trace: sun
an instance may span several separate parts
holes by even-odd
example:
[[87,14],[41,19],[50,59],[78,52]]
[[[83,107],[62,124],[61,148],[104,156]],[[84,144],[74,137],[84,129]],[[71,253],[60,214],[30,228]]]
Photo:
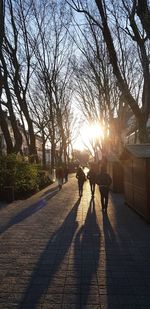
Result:
[[101,126],[97,123],[93,124],[88,127],[88,133],[89,137],[96,141],[96,139],[100,139],[104,138],[104,133]]
[[104,136],[103,131],[101,127],[98,123],[93,123],[95,124],[90,124],[88,127],[87,125],[81,128],[80,132],[81,138],[84,141],[89,141],[91,143],[95,143],[98,139],[102,139]]
[[103,139],[104,139],[104,133],[102,127],[99,123],[95,122],[97,123],[92,123],[88,125],[87,124],[82,126],[80,130],[80,133],[75,143],[75,148],[76,148],[82,151],[83,150],[86,148],[92,146],[90,145],[94,145],[99,141]]

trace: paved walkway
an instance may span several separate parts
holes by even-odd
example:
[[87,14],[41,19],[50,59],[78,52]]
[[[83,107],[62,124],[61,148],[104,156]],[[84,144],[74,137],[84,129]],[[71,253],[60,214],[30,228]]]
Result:
[[0,309],[12,309],[16,308],[23,309],[76,309],[84,308],[93,309],[139,309],[150,308],[150,226],[134,212],[124,204],[121,195],[113,194],[110,199],[108,215],[103,214],[100,207],[98,189],[92,201],[88,182],[85,183],[83,196],[81,200],[78,199],[77,183],[75,177],[71,176],[68,183],[64,184],[63,189],[59,192],[55,189],[51,198],[52,192],[45,190],[27,201],[14,203],[0,208],[1,241],[0,246]]

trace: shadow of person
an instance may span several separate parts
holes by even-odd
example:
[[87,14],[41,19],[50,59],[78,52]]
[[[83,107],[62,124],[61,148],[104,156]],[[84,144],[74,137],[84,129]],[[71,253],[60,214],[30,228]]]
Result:
[[42,195],[43,197],[48,194],[51,193],[56,192],[54,191],[58,191],[58,186],[56,183],[55,187],[51,188],[50,188],[43,193]]
[[105,212],[103,212],[103,227],[105,242],[105,244],[111,245],[112,247],[113,243],[115,246],[116,242],[116,239],[114,231],[110,222],[108,214]]
[[77,285],[81,285],[81,296],[80,303],[82,304],[82,308],[86,307],[87,304],[91,304],[96,298],[96,287],[97,283],[96,274],[99,261],[100,243],[100,231],[98,223],[96,214],[94,198],[92,198],[90,202],[89,208],[86,217],[84,225],[80,229],[77,234],[75,239],[74,254],[74,263],[77,274],[80,272],[80,277],[77,277]]
[[30,205],[26,208],[17,213],[14,217],[10,219],[8,223],[4,226],[0,228],[0,234],[4,233],[6,230],[19,223],[27,218],[37,212],[45,206],[46,206],[48,200],[54,196],[58,193],[58,186],[57,189],[54,190],[50,192],[51,193],[38,201]]
[[78,225],[76,219],[78,207],[80,203],[80,199],[79,198],[73,207],[60,227],[51,237],[44,251],[40,257],[36,266],[35,267],[35,271],[33,272],[27,288],[23,297],[21,301],[20,309],[23,304],[27,308],[33,308],[31,309],[37,308],[38,303],[40,303],[42,297],[46,292],[52,281],[56,273],[59,269],[68,251],[73,237]]
[[[119,238],[116,233],[117,233],[117,222],[115,222],[115,231],[114,229],[110,222],[109,217],[106,213],[103,213],[103,230],[104,234],[105,250],[105,256],[106,260],[105,267],[105,276],[106,280],[105,284],[107,291],[106,290],[107,300],[107,308],[111,308],[116,306],[117,298],[114,301],[113,294],[112,296],[113,292],[116,296],[118,292],[118,288],[123,290],[122,301],[125,294],[125,290],[124,290],[127,284],[124,271],[124,266],[123,262],[122,253],[124,249],[123,246],[123,242],[121,245]],[[129,288],[129,284],[128,282],[128,286]]]
[[38,211],[43,208],[46,204],[47,203],[45,199],[43,199],[39,201],[33,204],[32,204],[26,208],[17,213],[14,217],[9,220],[9,221],[5,226],[1,227],[0,232],[0,234],[4,233],[6,230],[10,228],[14,225],[15,225],[24,220]]

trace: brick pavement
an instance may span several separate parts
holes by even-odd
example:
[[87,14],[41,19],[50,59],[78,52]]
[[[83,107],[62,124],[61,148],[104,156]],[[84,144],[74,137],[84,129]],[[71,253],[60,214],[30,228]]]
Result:
[[109,203],[108,215],[102,213],[100,206],[98,188],[94,200],[91,200],[90,190],[88,182],[85,183],[83,197],[79,201],[76,178],[71,176],[68,183],[64,184],[63,188],[59,193],[55,187],[53,193],[46,189],[24,202],[13,203],[0,209],[1,240],[0,245],[0,309],[36,309],[78,309],[82,308],[93,309],[145,309],[150,307],[150,226],[134,212],[124,205],[122,195],[112,194]]

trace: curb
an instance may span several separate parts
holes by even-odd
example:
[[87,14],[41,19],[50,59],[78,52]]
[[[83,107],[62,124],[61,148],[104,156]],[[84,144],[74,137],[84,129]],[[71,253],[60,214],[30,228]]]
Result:
[[54,182],[54,183],[50,185],[38,192],[26,199],[22,200],[14,200],[13,202],[9,203],[7,203],[3,202],[1,206],[0,204],[0,208],[3,207],[3,203],[5,208],[6,205],[7,206],[22,206],[22,207],[26,206],[33,205],[35,204],[37,207],[38,203],[42,203],[44,207],[44,203],[58,192],[58,186],[56,182]]

